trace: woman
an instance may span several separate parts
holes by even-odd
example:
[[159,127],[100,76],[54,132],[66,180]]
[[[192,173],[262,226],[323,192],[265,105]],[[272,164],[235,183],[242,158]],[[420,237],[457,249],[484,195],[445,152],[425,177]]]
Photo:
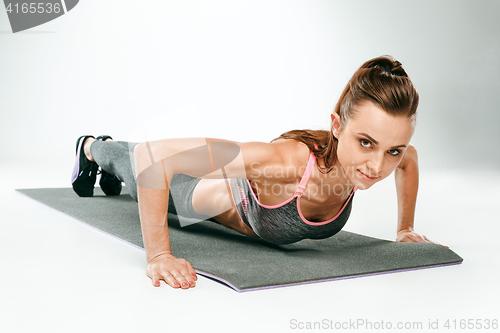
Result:
[[417,151],[409,143],[414,131],[419,96],[401,64],[390,56],[383,56],[367,61],[357,70],[343,92],[331,116],[331,131],[297,130],[284,133],[270,143],[256,142],[239,143],[226,140],[198,138],[169,139],[137,144],[111,140],[109,136],[100,137],[82,136],[77,140],[77,160],[73,176],[73,187],[80,196],[92,196],[98,166],[102,169],[100,184],[106,195],[120,194],[122,180],[126,183],[130,193],[138,202],[142,230],[147,259],[147,272],[154,286],[159,286],[161,278],[172,287],[185,289],[195,286],[196,274],[189,262],[172,256],[166,215],[169,210],[181,216],[215,221],[251,237],[260,237],[269,242],[280,244],[292,243],[307,238],[319,239],[329,237],[341,230],[349,216],[354,193],[357,189],[366,190],[395,171],[398,202],[397,242],[431,242],[412,230],[418,185]]

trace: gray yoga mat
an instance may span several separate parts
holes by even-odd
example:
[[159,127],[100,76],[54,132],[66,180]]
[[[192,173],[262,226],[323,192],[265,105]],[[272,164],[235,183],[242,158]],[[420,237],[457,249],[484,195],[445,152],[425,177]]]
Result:
[[[184,258],[190,262],[199,274],[219,281],[239,292],[326,281],[455,264],[459,264],[464,260],[452,251],[440,245],[427,243],[399,243],[365,236],[345,231],[340,232],[334,236],[324,240],[304,240],[294,244],[284,245],[273,245],[259,239],[245,236],[211,221],[206,221],[181,227],[177,216],[168,214],[172,251],[175,256]],[[141,248],[143,245],[137,203],[127,194],[126,187],[120,196],[106,197],[99,188],[95,188],[94,197],[80,199],[71,188],[41,188],[39,189],[17,189],[23,194],[105,232]]]

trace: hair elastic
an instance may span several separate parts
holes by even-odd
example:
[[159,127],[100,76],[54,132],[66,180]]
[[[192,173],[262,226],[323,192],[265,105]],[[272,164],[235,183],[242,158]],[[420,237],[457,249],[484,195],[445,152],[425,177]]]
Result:
[[391,74],[394,74],[391,69],[388,68],[384,66],[379,66],[381,67],[387,72]]

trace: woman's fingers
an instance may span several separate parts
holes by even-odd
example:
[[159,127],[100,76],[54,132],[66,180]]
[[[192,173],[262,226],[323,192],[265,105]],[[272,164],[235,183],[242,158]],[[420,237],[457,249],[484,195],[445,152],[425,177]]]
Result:
[[426,236],[418,234],[412,231],[408,232],[405,232],[405,233],[398,236],[397,241],[402,242],[422,242],[431,243],[444,246],[444,247],[448,248],[450,247],[441,244],[437,242],[431,240],[426,237]]
[[427,238],[426,236],[422,235],[422,238],[427,242],[436,244],[440,245],[442,245],[437,242],[435,242]]
[[165,259],[165,261],[152,264],[148,267],[150,277],[154,286],[159,288],[162,278],[170,287],[177,288],[187,289],[196,285],[195,279],[197,278],[194,270],[190,263],[183,259],[174,258],[176,259]]
[[417,235],[413,232],[409,232],[405,234],[405,236],[402,241],[405,242],[419,242],[419,239]]
[[426,242],[435,244],[443,246],[447,248],[449,248],[449,247],[439,243],[431,240],[426,237],[427,236],[421,235],[419,236]]
[[423,240],[425,242],[430,243],[434,243],[428,239],[423,235],[420,235],[420,236]]
[[186,289],[190,287],[191,286],[189,282],[185,277],[184,275],[179,272],[175,272],[173,275],[175,279],[179,284],[182,289]]
[[425,236],[417,234],[418,233],[412,232],[406,232],[400,239],[399,241],[402,242],[430,242]]
[[151,276],[150,276],[152,280],[153,286],[158,287],[160,286],[160,283],[161,275],[155,272],[152,272]]
[[[159,280],[162,279],[170,286],[174,288],[181,288],[185,289],[186,288],[186,283],[185,279],[183,279],[181,274],[178,271],[174,270],[170,270],[170,272],[166,271],[164,271],[160,274],[161,273],[156,273],[157,276],[159,276],[157,284],[155,284],[155,280],[153,280],[153,285],[158,286],[160,285]],[[188,285],[187,285],[188,288],[190,286]]]
[[195,282],[197,279],[197,277],[196,272],[189,262],[186,261],[188,272],[193,278]]
[[181,286],[180,284],[174,276],[169,273],[168,273],[164,275],[164,279],[166,283],[170,286],[174,288],[178,288]]
[[423,235],[419,235],[423,240],[424,242],[437,244],[440,245],[441,245],[440,243],[433,241],[429,239],[425,236]]
[[194,276],[193,278],[192,273],[194,270],[189,262],[184,259],[177,259],[178,263],[181,265],[180,274],[177,278],[177,279],[181,284],[182,288],[186,288],[193,287],[195,286]]

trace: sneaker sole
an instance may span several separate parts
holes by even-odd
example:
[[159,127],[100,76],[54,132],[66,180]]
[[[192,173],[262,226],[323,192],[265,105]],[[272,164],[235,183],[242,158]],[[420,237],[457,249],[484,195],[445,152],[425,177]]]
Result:
[[79,173],[80,157],[80,153],[82,145],[85,140],[86,136],[82,136],[84,137],[80,137],[77,142],[76,155],[76,160],[75,165],[73,170],[72,179],[72,184],[75,182],[78,177]]

